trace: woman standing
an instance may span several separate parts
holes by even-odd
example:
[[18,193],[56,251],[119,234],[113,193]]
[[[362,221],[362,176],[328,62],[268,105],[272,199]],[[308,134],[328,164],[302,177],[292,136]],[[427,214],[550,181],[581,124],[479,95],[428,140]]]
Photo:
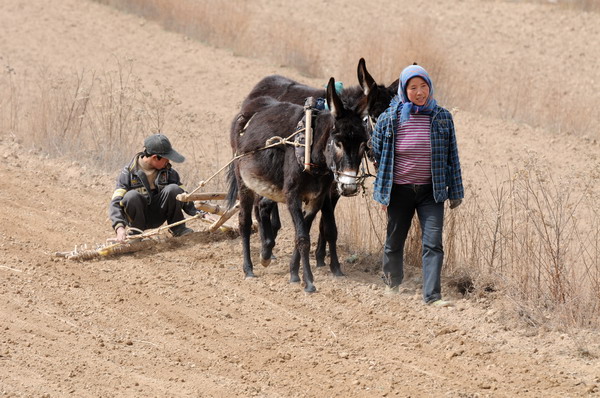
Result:
[[373,149],[377,170],[374,197],[387,211],[387,232],[383,260],[383,274],[387,285],[385,293],[396,294],[404,277],[403,268],[404,246],[415,210],[418,216],[422,232],[423,299],[425,303],[437,306],[451,306],[451,302],[442,300],[441,289],[441,271],[444,254],[442,240],[444,213],[444,202],[448,199],[452,210],[461,204],[464,193],[453,120],[449,111],[439,106],[433,97],[434,89],[429,75],[425,69],[417,65],[410,65],[401,72],[398,94],[391,102],[389,107],[379,118],[372,137]]

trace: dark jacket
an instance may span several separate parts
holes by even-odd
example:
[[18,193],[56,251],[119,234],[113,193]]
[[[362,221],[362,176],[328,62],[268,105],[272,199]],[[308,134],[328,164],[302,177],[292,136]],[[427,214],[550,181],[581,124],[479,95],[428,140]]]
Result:
[[[149,182],[145,173],[138,165],[138,159],[144,154],[140,151],[132,160],[129,165],[125,166],[117,178],[116,183],[116,187],[111,199],[109,207],[109,215],[114,229],[120,226],[128,226],[128,222],[122,206],[121,201],[126,193],[131,190],[136,190],[144,196],[150,205],[153,195],[151,191]],[[173,168],[172,170],[170,162],[164,169],[159,170],[154,183],[158,194],[166,185],[175,184],[184,189],[178,173]],[[193,202],[187,202],[182,205],[184,211],[190,215],[195,215],[197,211],[194,206]]]

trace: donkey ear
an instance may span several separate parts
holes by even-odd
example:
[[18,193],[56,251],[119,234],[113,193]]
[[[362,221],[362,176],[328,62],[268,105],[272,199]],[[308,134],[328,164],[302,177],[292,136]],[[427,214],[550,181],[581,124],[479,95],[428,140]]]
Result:
[[357,69],[358,81],[363,90],[365,96],[369,95],[372,86],[376,84],[373,78],[367,70],[366,65],[364,58],[360,58]]
[[337,93],[335,89],[335,80],[332,76],[328,82],[327,89],[327,103],[330,111],[333,116],[337,118],[341,115],[344,109],[343,104]]
[[367,95],[366,108],[361,112],[365,115],[371,113],[371,112],[375,107],[375,105],[380,99],[384,93],[384,91],[379,88],[375,83],[371,88],[371,92]]

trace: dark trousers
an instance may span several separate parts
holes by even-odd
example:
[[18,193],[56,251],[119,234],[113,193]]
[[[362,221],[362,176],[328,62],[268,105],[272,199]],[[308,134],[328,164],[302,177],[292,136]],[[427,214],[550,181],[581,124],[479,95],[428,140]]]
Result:
[[183,220],[182,203],[176,199],[177,195],[184,192],[182,188],[175,184],[171,184],[166,186],[158,193],[152,196],[151,202],[149,204],[145,196],[134,190],[128,191],[124,196],[121,202],[123,205],[131,227],[142,230],[160,227],[165,221],[169,224]]
[[444,211],[444,204],[434,202],[432,185],[415,185],[411,184],[403,185],[393,184],[390,201],[387,211],[388,219],[386,240],[384,248],[383,263],[383,271],[386,282],[391,286],[398,286],[402,281],[404,276],[403,267],[405,242],[416,210],[422,231],[422,243],[423,253],[422,257],[423,279],[423,298],[426,303],[441,299],[441,272],[444,254],[442,242]]

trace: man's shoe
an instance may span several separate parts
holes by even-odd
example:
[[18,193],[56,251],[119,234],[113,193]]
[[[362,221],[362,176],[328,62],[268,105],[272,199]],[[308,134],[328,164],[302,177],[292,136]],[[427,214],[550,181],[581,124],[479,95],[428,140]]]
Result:
[[194,232],[193,229],[187,227],[183,224],[179,225],[171,228],[170,229],[171,234],[175,237],[181,237],[190,234]]

